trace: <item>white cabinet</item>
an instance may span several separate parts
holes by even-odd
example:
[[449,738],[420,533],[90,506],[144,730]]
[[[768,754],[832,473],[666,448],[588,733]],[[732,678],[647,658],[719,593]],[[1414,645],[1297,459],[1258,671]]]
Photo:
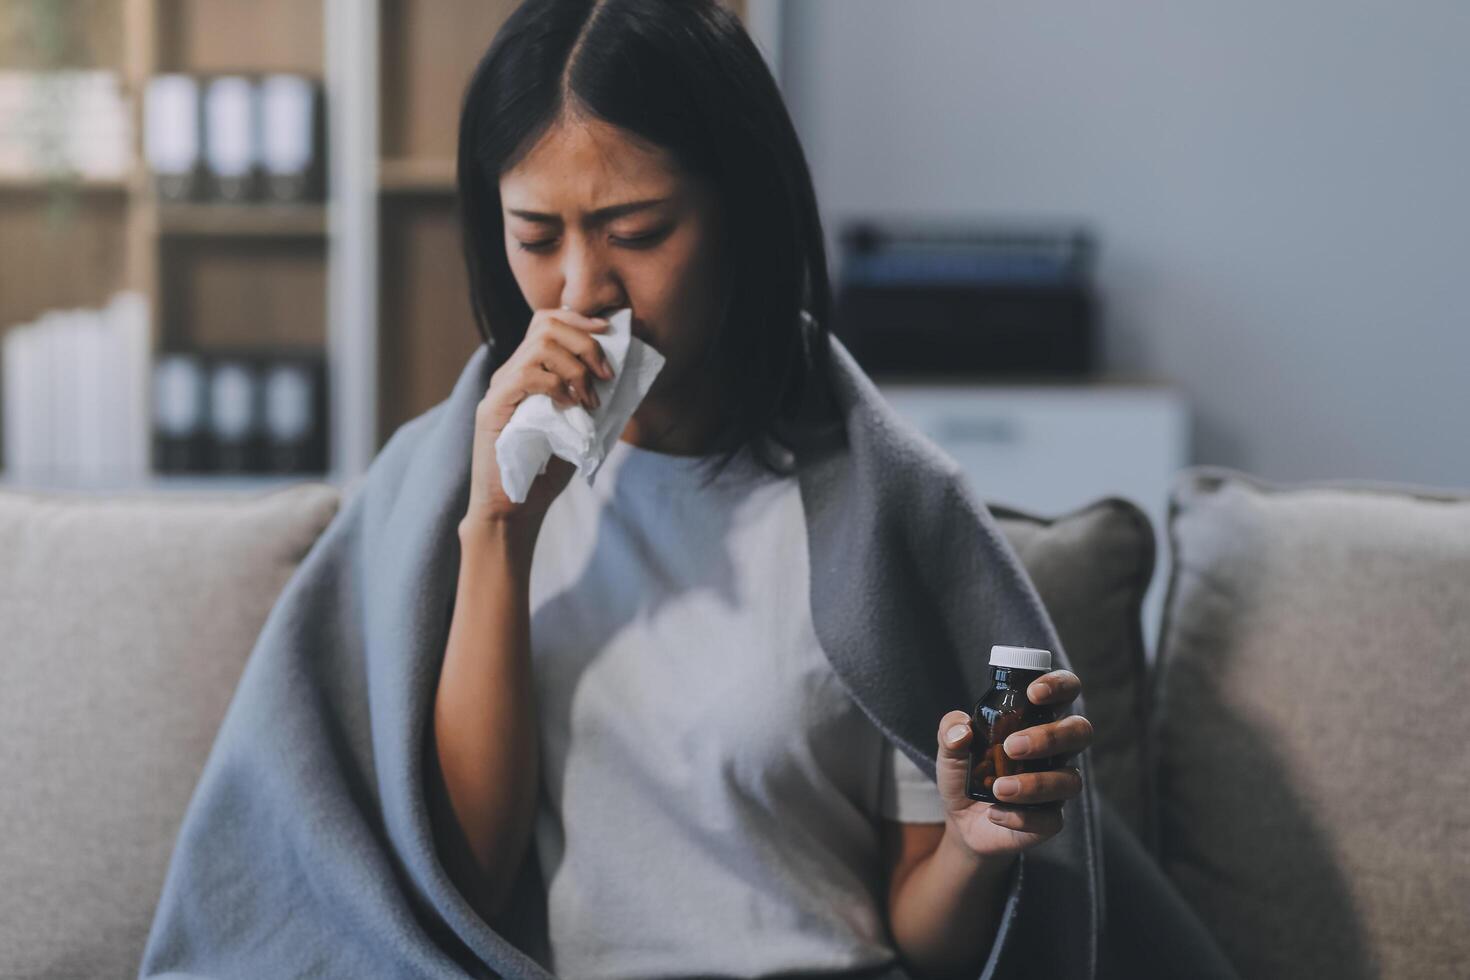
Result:
[[1152,660],[1168,571],[1166,524],[1168,491],[1175,473],[1188,463],[1188,416],[1182,394],[1168,386],[1142,383],[1014,384],[879,382],[879,390],[897,411],[960,463],[978,497],[987,503],[1001,504],[1047,516],[1057,516],[1108,495],[1125,497],[1143,509],[1153,522],[1157,548],[1155,573],[1143,610],[1146,645]]

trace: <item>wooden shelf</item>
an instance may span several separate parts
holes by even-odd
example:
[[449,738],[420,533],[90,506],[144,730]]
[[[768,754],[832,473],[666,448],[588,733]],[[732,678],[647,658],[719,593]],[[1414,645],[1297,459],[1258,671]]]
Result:
[[117,290],[129,284],[127,264],[132,254],[127,231],[132,199],[119,185],[81,193],[74,199],[76,207],[57,208],[45,185],[15,184],[6,188],[16,193],[0,192],[0,333],[17,324],[29,322],[48,310],[100,306]]
[[156,70],[198,73],[253,72],[296,72],[319,77],[324,65],[324,0],[149,0],[154,9]]
[[414,193],[455,193],[457,163],[452,159],[403,159],[383,160],[379,166],[379,189],[385,193],[401,192]]
[[46,194],[54,191],[63,193],[74,192],[89,194],[120,194],[130,192],[131,182],[129,177],[106,178],[84,177],[77,178],[37,176],[0,175],[0,193]]
[[163,235],[159,250],[161,295],[165,298],[160,321],[161,339],[172,348],[324,347],[326,343],[326,281],[329,256],[325,237],[292,236],[275,238],[262,235],[230,236],[211,234],[200,237]]
[[161,234],[182,236],[303,237],[325,236],[327,228],[327,207],[322,204],[279,205],[273,204],[172,203],[161,203],[158,210],[158,226]]
[[375,72],[378,120],[377,239],[378,265],[385,273],[377,280],[376,452],[395,428],[444,398],[480,340],[472,314],[455,204],[459,110],[469,76],[518,0],[375,0],[380,12]]
[[502,23],[518,5],[516,0],[372,0],[380,5],[378,71],[380,159],[389,160],[453,160],[456,154],[459,108],[463,91],[474,68]]

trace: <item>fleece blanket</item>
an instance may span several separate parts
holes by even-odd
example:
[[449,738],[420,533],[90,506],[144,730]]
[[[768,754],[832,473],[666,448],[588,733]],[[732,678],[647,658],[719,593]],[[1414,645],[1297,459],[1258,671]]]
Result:
[[[514,884],[516,924],[487,925],[453,885],[436,851],[425,793],[426,750],[458,573],[458,524],[467,507],[475,408],[489,384],[490,352],[483,345],[470,357],[448,398],[397,429],[288,582],[257,639],[183,819],[141,964],[143,978],[550,978],[530,951],[545,890],[532,857]],[[839,340],[832,338],[836,412],[813,407],[789,430],[808,527],[812,610],[820,644],[856,702],[932,779],[938,719],[949,709],[970,708],[988,685],[988,652],[993,642],[1046,648],[1069,670],[1068,658],[1031,582],[988,511],[972,494],[953,460],[897,417]],[[1023,854],[1010,879],[996,938],[980,978],[1086,978],[1125,968],[1133,975],[1229,975],[1209,939],[1145,856],[1100,815],[1087,752],[1078,760],[1087,790],[1064,806],[1065,827],[1057,836]],[[1106,934],[1104,861],[1115,855],[1130,893],[1127,935]],[[901,980],[909,975],[897,963],[872,977]]]

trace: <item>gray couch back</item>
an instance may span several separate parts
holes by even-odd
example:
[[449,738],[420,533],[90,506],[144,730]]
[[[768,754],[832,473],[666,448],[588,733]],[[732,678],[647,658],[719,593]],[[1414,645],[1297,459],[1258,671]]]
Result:
[[[1361,484],[1278,486],[1218,467],[1181,471],[1171,495],[1169,534],[1173,557],[1157,672],[1146,671],[1139,610],[1155,566],[1156,544],[1145,513],[1129,501],[1109,496],[1066,514],[1045,516],[993,505],[992,510],[1046,604],[1085,690],[1096,789],[1190,899],[1245,977],[1451,977],[1470,959],[1470,840],[1463,817],[1470,781],[1463,745],[1470,651],[1470,497],[1413,487]],[[338,489],[309,483],[243,498],[75,497],[0,491],[0,727],[0,865],[0,977],[134,976],[180,821],[241,672],[273,602],[340,505]]]

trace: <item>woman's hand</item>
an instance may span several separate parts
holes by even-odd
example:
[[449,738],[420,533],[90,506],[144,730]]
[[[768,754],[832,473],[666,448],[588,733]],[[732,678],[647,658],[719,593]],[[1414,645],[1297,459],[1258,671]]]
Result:
[[608,320],[586,317],[566,309],[535,311],[521,344],[492,375],[489,387],[476,409],[470,496],[465,522],[510,518],[538,520],[571,479],[575,465],[553,455],[544,472],[535,478],[523,503],[512,502],[503,492],[494,444],[519,403],[532,393],[544,393],[563,405],[581,404],[591,413],[600,403],[593,386],[593,375],[609,380],[614,374],[602,348],[590,334],[608,329]]
[[[1079,769],[1067,765],[1052,771],[1003,777],[994,784],[995,795],[1008,803],[1044,803],[1042,807],[1015,807],[972,800],[965,793],[970,745],[974,736],[967,711],[955,710],[943,715],[938,734],[937,783],[946,811],[947,830],[980,858],[1011,855],[1030,848],[1059,833],[1063,826],[1062,801],[1078,796],[1083,788]],[[1014,732],[1002,744],[1007,755],[1015,759],[1056,756],[1059,765],[1066,763],[1092,743],[1093,725],[1082,715],[1072,715]],[[1031,682],[1025,694],[1035,704],[1065,705],[1076,699],[1082,689],[1081,680],[1069,670],[1054,670]]]

